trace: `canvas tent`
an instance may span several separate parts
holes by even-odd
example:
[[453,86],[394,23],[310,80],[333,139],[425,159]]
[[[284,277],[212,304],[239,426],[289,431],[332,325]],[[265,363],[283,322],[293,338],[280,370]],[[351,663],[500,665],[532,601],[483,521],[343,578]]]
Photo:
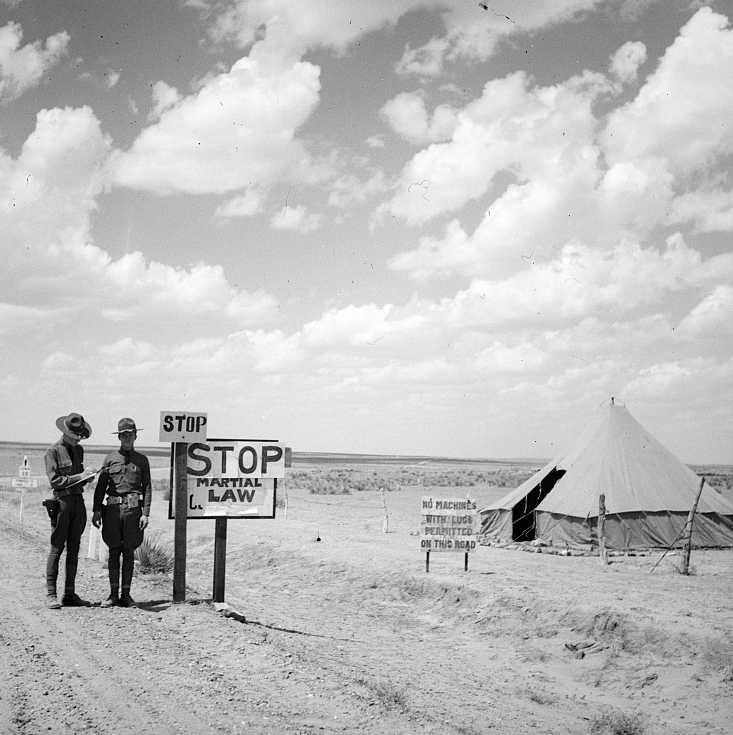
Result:
[[[553,545],[585,545],[597,542],[597,524],[600,493],[605,495],[606,515],[605,531],[607,547],[613,549],[665,547],[681,543],[680,537],[699,488],[700,478],[646,431],[624,406],[615,403],[612,399],[569,451],[546,465],[525,482],[499,500],[481,510],[481,534],[486,539],[524,541],[538,539]],[[733,502],[705,483],[693,525],[693,543],[698,546],[716,547],[733,546]]]

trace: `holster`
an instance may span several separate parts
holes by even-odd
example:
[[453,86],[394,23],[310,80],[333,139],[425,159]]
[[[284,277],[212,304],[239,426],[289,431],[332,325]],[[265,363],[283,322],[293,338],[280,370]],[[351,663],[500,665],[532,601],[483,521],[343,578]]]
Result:
[[55,528],[57,516],[58,516],[60,503],[58,499],[54,498],[49,498],[42,501],[42,505],[46,508],[51,524],[52,528]]

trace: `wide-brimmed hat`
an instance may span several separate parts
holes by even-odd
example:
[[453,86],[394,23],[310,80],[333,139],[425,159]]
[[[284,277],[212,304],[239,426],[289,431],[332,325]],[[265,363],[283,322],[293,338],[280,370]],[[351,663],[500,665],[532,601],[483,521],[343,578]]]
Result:
[[92,433],[92,428],[82,415],[73,412],[67,415],[59,417],[56,421],[56,426],[63,434],[72,438],[83,439],[89,438]]
[[128,432],[135,432],[143,430],[137,428],[135,422],[132,418],[127,417],[119,420],[118,423],[118,430],[112,433],[117,435]]

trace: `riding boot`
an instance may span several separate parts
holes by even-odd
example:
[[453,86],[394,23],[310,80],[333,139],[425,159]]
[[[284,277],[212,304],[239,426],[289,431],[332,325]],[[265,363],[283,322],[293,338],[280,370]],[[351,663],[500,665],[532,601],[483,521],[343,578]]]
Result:
[[129,595],[130,591],[134,568],[134,551],[130,550],[124,550],[122,556],[122,596]]
[[46,572],[47,591],[48,595],[56,596],[57,590],[57,582],[60,556],[64,547],[51,546],[49,554],[47,559]]
[[134,604],[133,600],[130,593],[134,567],[134,550],[123,550],[122,557],[122,587],[120,601],[123,606],[130,606]]
[[121,549],[117,548],[109,548],[108,569],[108,573],[111,593],[115,596],[119,596],[120,561],[120,557]]
[[78,547],[75,554],[70,544],[67,546],[66,561],[66,572],[64,588],[64,596],[71,596],[75,595],[75,581],[77,573],[78,563]]

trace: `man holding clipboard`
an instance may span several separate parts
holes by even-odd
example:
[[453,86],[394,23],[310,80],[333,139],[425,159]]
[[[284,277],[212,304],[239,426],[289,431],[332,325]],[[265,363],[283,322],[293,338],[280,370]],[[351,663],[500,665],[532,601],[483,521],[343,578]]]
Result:
[[[71,413],[56,419],[56,426],[62,433],[60,439],[47,450],[45,456],[45,468],[53,493],[53,499],[45,502],[52,523],[51,544],[46,569],[47,593],[47,608],[58,609],[62,606],[86,606],[90,604],[82,599],[75,593],[75,580],[77,571],[80,542],[86,523],[87,517],[83,494],[83,487],[95,477],[96,471],[85,471],[83,463],[84,453],[79,441],[91,437],[92,428],[79,413]],[[59,604],[57,597],[57,581],[60,556],[66,546],[66,573],[63,598]]]

